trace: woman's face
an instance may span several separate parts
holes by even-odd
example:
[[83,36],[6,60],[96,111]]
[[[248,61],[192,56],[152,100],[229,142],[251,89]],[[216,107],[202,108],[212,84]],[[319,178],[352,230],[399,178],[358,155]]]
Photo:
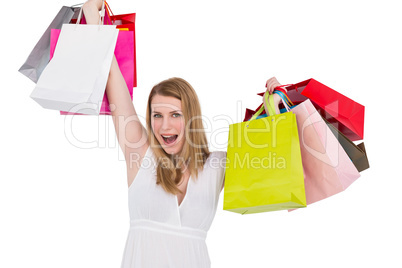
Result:
[[168,154],[179,154],[184,146],[185,138],[185,122],[183,113],[181,109],[181,101],[173,97],[162,96],[160,95],[155,95],[152,100],[151,105],[151,124],[153,132],[156,138],[161,145],[164,150]]

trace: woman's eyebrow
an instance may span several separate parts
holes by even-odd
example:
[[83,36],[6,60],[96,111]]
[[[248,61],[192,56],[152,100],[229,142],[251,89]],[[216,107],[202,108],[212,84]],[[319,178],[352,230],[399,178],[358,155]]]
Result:
[[[169,112],[169,113],[173,114],[171,113],[183,112],[180,110],[176,110]],[[160,113],[162,112],[156,111],[152,111],[152,113]]]

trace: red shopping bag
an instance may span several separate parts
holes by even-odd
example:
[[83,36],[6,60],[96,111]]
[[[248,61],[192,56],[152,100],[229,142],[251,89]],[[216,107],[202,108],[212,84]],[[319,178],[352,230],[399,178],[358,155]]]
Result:
[[[283,86],[288,90],[287,94],[294,104],[300,103],[306,100],[307,98],[311,100],[314,106],[321,115],[324,118],[337,128],[342,133],[351,140],[354,141],[363,139],[364,131],[364,121],[365,107],[355,101],[319,82],[313,79],[309,79],[299,83]],[[261,93],[258,95],[262,95],[265,93]]]
[[243,120],[243,122],[250,120],[252,117],[259,109],[258,109],[255,111],[248,108],[246,108],[245,116]]

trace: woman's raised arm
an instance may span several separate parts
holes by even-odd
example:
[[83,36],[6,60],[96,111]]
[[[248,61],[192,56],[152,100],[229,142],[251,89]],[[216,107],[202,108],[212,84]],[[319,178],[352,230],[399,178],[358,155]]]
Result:
[[[140,122],[134,107],[126,84],[115,57],[114,56],[112,62],[106,89],[107,95],[119,144],[124,154],[129,172],[136,174],[139,168],[139,164],[145,153],[148,146],[147,135],[145,128]],[[88,0],[83,7],[83,11],[88,24],[97,24],[99,20],[99,10],[101,10],[102,4],[102,0]]]

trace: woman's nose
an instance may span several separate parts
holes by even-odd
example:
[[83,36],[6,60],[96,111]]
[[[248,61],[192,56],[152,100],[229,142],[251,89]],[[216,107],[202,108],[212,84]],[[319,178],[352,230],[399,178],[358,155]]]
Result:
[[169,130],[170,128],[170,119],[168,117],[164,117],[163,120],[161,129],[165,131],[165,130]]

